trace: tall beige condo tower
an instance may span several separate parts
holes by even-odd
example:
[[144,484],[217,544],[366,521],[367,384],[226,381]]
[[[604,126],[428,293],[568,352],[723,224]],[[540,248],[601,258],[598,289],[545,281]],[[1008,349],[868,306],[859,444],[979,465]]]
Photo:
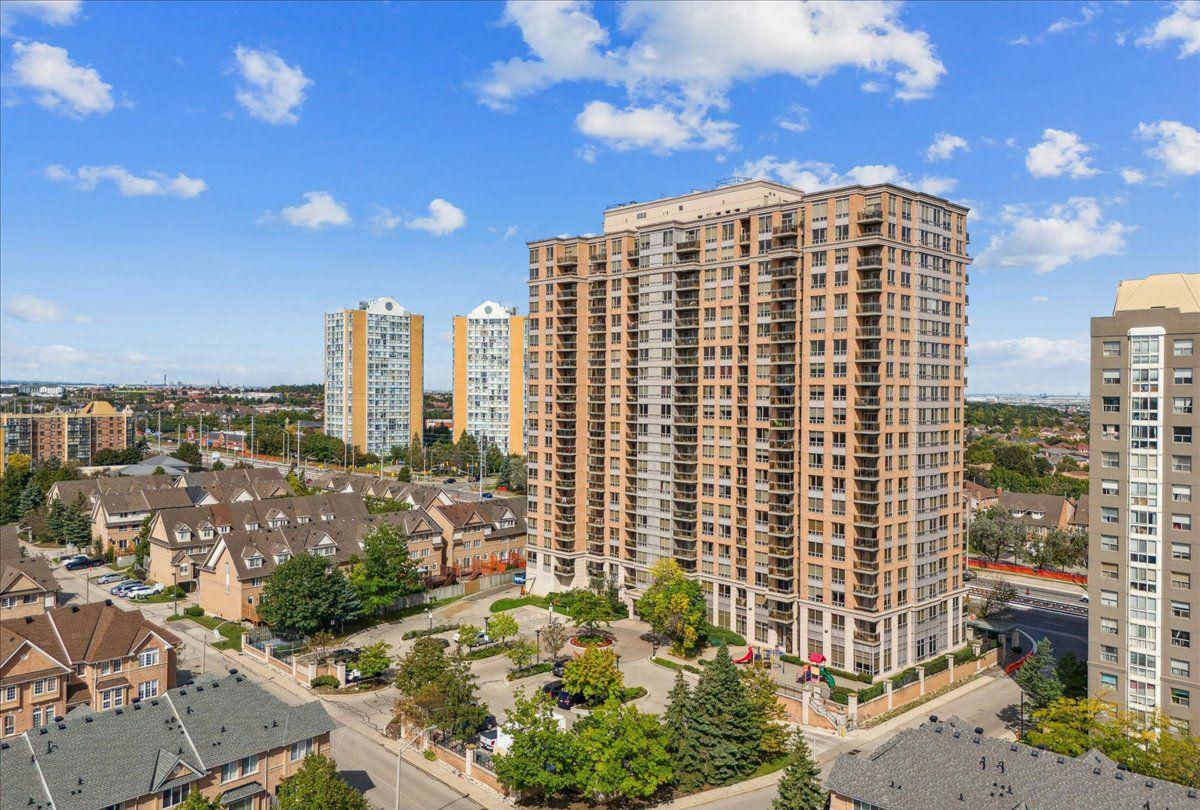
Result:
[[325,431],[362,451],[384,456],[395,446],[407,449],[413,440],[423,439],[423,316],[408,312],[394,299],[385,297],[359,303],[358,309],[347,309],[325,314],[324,327]]
[[893,185],[853,186],[811,194],[768,181],[749,181],[666,199],[616,206],[605,211],[603,236],[547,239],[530,243],[528,350],[529,573],[536,593],[582,585],[593,575],[615,576],[629,599],[645,590],[653,563],[670,557],[702,582],[713,623],[794,653],[823,652],[834,667],[875,674],[895,671],[964,643],[964,537],[959,515],[968,255],[967,208]]
[[1195,407],[1200,325],[1200,274],[1164,274],[1120,283],[1112,315],[1091,319],[1091,453],[1089,533],[1089,690],[1092,695],[1145,715],[1158,712],[1194,735],[1200,730],[1200,613],[1197,609],[1197,593],[1200,588],[1200,544],[1197,539],[1197,504],[1200,500],[1200,451],[1196,450],[1200,424]]
[[516,307],[506,307],[493,301],[485,301],[465,316],[456,316],[453,320],[453,435],[455,439],[467,433],[507,453],[522,454],[524,449],[525,357],[525,317],[518,315]]

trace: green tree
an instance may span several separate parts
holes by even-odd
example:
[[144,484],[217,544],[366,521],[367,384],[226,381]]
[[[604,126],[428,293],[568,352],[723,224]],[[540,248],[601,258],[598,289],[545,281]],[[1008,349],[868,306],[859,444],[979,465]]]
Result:
[[143,520],[137,537],[134,544],[135,556],[135,566],[140,569],[145,569],[148,560],[149,552],[149,537],[154,518],[154,513],[147,515]]
[[185,799],[177,808],[177,810],[220,810],[221,805],[217,799],[207,799],[199,789],[192,789],[187,795]]
[[362,795],[341,778],[332,759],[319,754],[307,756],[298,771],[282,781],[277,790],[279,810],[368,810],[370,806]]
[[66,507],[61,499],[55,499],[49,506],[43,526],[43,540],[56,543],[64,543],[63,532],[65,519]]
[[505,461],[505,455],[496,444],[490,444],[485,453],[486,475],[497,475]]
[[978,514],[970,523],[969,544],[971,551],[993,562],[998,562],[1001,558],[1014,554],[1020,546],[1025,534],[1024,530],[1009,511],[994,507]]
[[985,618],[1003,612],[1007,607],[1018,595],[1015,586],[1008,580],[997,578],[987,585],[982,599],[977,602],[977,612],[980,618]]
[[218,471],[226,469],[225,465],[222,461],[218,460],[213,462],[211,469],[213,471]]
[[167,474],[165,470],[161,465],[157,465],[152,472],[153,475],[162,475]]
[[370,680],[386,672],[392,665],[393,661],[390,651],[390,645],[385,642],[381,641],[363,647],[358,656],[355,666],[364,680]]
[[528,667],[535,657],[537,652],[537,646],[531,642],[522,640],[518,640],[509,646],[505,653],[512,663],[513,667],[512,671],[516,672]]
[[678,655],[691,656],[701,643],[706,617],[706,605],[699,581],[687,576],[672,558],[664,558],[654,564],[651,570],[652,580],[643,597],[636,602],[638,616],[651,625],[654,631],[672,640],[672,651]]
[[399,707],[413,722],[422,722],[435,725],[456,739],[465,739],[475,733],[488,712],[478,699],[476,680],[470,671],[469,664],[459,655],[447,656],[436,639],[423,638],[416,641],[409,653],[401,659],[397,666],[396,686],[405,699]]
[[491,618],[488,622],[487,627],[488,635],[494,640],[502,643],[515,636],[519,633],[520,627],[514,617],[507,613],[499,613]]
[[65,507],[62,513],[62,520],[60,532],[61,542],[79,545],[90,545],[92,541],[91,530],[90,508],[86,497],[80,492],[73,501]]
[[381,613],[394,606],[399,597],[420,591],[424,581],[409,555],[407,547],[407,535],[399,523],[381,522],[372,527],[363,537],[364,559],[352,568],[349,580],[359,599],[365,612],[373,614]]
[[590,647],[581,655],[568,662],[564,667],[563,686],[564,690],[573,695],[581,695],[589,705],[599,705],[612,696],[619,696],[623,689],[623,673],[619,670],[617,655],[610,649]]
[[1082,660],[1072,651],[1067,651],[1057,662],[1055,666],[1055,673],[1062,686],[1062,696],[1068,698],[1082,698],[1087,696],[1087,667],[1086,662]]
[[396,687],[402,694],[415,695],[422,685],[439,680],[448,669],[448,660],[443,648],[437,639],[427,637],[416,640],[409,652],[397,664]]
[[786,711],[777,697],[777,685],[771,674],[770,666],[760,663],[752,663],[741,670],[740,674],[755,725],[758,730],[759,760],[770,760],[779,757],[788,750],[788,731],[784,724],[787,718]]
[[820,785],[820,776],[819,769],[802,734],[796,733],[793,737],[789,750],[788,761],[783,774],[778,784],[778,794],[772,804],[773,810],[822,810],[826,807],[827,797]]
[[200,450],[197,444],[192,442],[182,442],[171,455],[192,466],[198,467],[202,466],[202,459]]
[[525,493],[527,489],[527,471],[525,457],[518,455],[510,455],[505,460],[501,467],[498,484],[508,490],[518,493]]
[[548,798],[577,789],[581,762],[580,746],[575,735],[560,728],[549,698],[538,691],[532,698],[526,698],[522,690],[517,690],[513,709],[507,713],[504,729],[513,738],[506,752],[494,756],[494,770],[499,781],[512,791],[535,796]]
[[314,555],[300,554],[280,564],[268,578],[261,593],[258,608],[259,618],[273,628],[293,631],[306,635],[330,628],[355,618],[362,612],[361,604],[356,593],[339,569],[326,570],[326,561]]
[[1029,696],[1035,709],[1044,708],[1062,696],[1063,686],[1054,671],[1054,657],[1051,643],[1047,637],[1038,642],[1034,651],[1017,672],[1013,679]]
[[477,680],[471,671],[469,662],[460,653],[447,657],[448,666],[440,684],[445,699],[433,714],[433,720],[442,730],[457,740],[465,740],[476,733],[487,714],[487,708],[478,698]]
[[678,670],[673,688],[669,691],[664,719],[668,734],[667,747],[672,756],[673,768],[678,785],[685,790],[696,790],[703,785],[703,777],[700,773],[700,756],[693,731],[689,724],[692,694],[682,670]]
[[27,454],[15,453],[7,457],[4,473],[0,478],[0,523],[6,524],[16,521],[21,515],[19,508],[21,495],[31,475],[31,459]]
[[588,590],[581,590],[575,593],[571,606],[571,613],[574,624],[581,634],[587,636],[596,636],[601,625],[607,626],[616,618],[616,614],[607,598]]
[[759,741],[753,708],[748,700],[738,672],[729,655],[725,645],[721,645],[715,658],[705,666],[691,700],[687,720],[698,754],[698,773],[703,784],[718,785],[729,784],[750,772],[758,763]]
[[22,517],[37,509],[43,503],[43,494],[31,476],[21,491],[18,504],[18,512]]
[[481,631],[479,627],[469,624],[463,624],[459,626],[455,639],[456,644],[462,647],[469,646],[473,644]]
[[633,705],[623,706],[614,695],[574,727],[581,759],[578,790],[591,800],[609,803],[618,803],[649,798],[673,780],[672,759],[667,747],[668,734],[654,714],[643,714]]

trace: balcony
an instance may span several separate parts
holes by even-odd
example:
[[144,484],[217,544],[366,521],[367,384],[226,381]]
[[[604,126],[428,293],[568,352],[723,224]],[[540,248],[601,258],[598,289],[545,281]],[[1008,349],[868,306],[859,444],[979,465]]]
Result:
[[884,216],[882,207],[868,207],[859,212],[857,219],[859,223],[873,223],[882,222]]
[[857,264],[857,268],[861,270],[868,269],[882,269],[883,263],[882,255],[868,255],[859,257]]
[[876,292],[882,290],[882,281],[877,278],[872,279],[864,279],[859,281],[857,285],[857,290],[860,292]]
[[555,261],[555,265],[560,267],[575,266],[578,264],[578,255],[576,251],[565,251],[556,256]]

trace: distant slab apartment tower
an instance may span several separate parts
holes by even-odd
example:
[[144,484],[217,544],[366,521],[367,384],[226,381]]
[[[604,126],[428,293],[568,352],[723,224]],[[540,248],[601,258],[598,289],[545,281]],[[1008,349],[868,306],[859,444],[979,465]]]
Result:
[[529,571],[535,593],[580,586],[592,575],[616,576],[629,599],[645,590],[653,563],[669,557],[701,581],[713,623],[794,653],[824,653],[835,667],[878,674],[935,657],[965,641],[964,534],[959,518],[967,271],[967,208],[893,185],[853,186],[810,194],[777,183],[753,181],[605,211],[603,236],[531,241],[527,416]]
[[453,434],[456,439],[464,433],[483,439],[487,444],[497,446],[506,453],[522,454],[524,449],[525,355],[525,317],[518,315],[516,307],[506,307],[492,301],[485,301],[465,316],[456,316],[453,320]]
[[1196,608],[1200,584],[1200,543],[1197,532],[1197,505],[1200,501],[1200,424],[1196,409],[1196,378],[1200,346],[1200,274],[1164,274],[1120,283],[1112,315],[1091,319],[1091,443],[1089,539],[1089,692],[1095,696],[1144,715],[1158,712],[1193,734],[1200,732],[1200,612]]
[[325,432],[357,448],[359,452],[370,452],[384,457],[395,445],[406,448],[423,437],[423,316],[408,312],[392,298],[384,297],[360,303],[357,309],[347,309],[326,314],[324,327],[325,387]]

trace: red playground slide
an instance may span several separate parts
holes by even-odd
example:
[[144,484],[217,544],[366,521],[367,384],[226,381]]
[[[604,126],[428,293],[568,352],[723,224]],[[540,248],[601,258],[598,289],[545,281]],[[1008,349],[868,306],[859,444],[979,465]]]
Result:
[[738,664],[746,664],[750,663],[754,660],[753,647],[750,647],[743,657],[734,660],[733,663]]

